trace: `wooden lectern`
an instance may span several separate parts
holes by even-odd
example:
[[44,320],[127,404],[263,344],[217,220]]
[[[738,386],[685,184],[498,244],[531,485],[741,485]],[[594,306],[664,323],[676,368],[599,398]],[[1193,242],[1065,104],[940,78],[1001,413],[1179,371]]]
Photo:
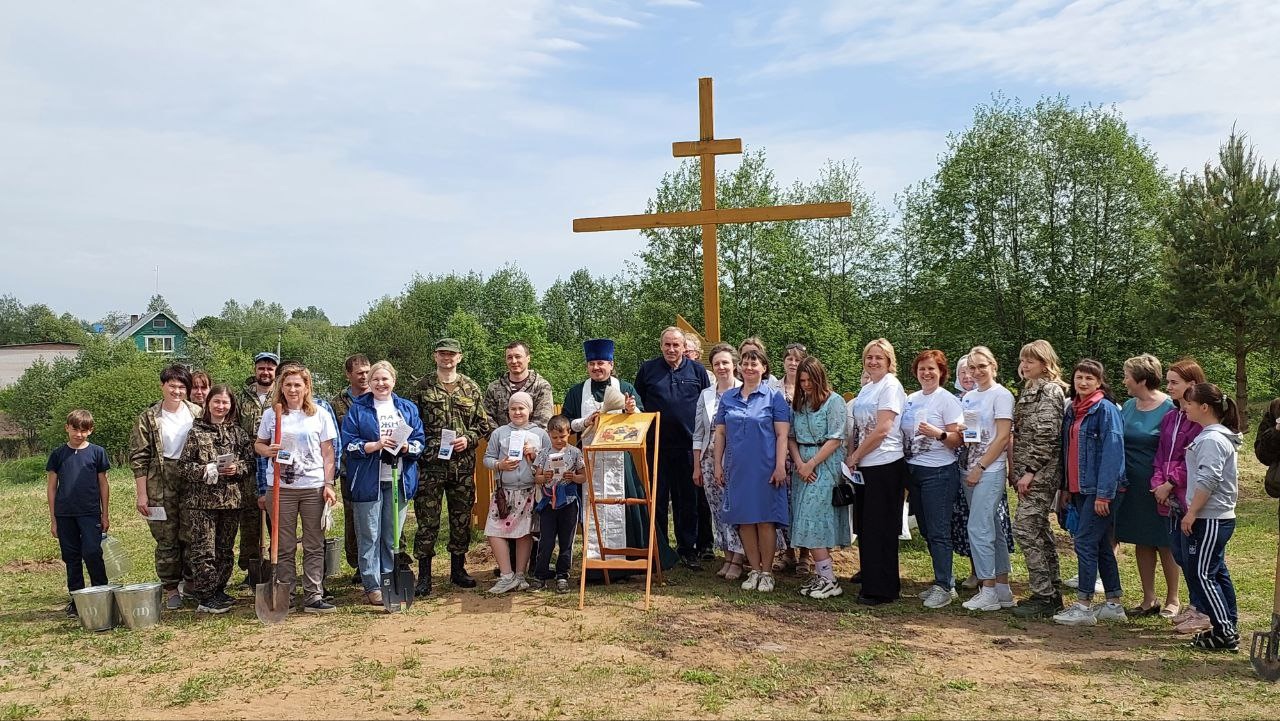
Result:
[[[656,564],[656,505],[658,474],[657,464],[660,432],[660,413],[609,414],[598,416],[594,438],[583,447],[586,471],[583,544],[580,584],[579,610],[584,608],[587,571],[591,569],[601,570],[608,585],[608,570],[643,570],[645,574],[645,610],[649,610],[653,576]],[[645,548],[606,548],[600,528],[598,507],[607,505],[644,506],[647,510],[647,543]],[[639,480],[642,498],[596,498],[594,479],[594,455],[603,452],[626,452],[632,458]],[[594,533],[599,558],[588,558],[588,533]],[[647,441],[651,425],[654,439],[652,460],[648,452]],[[660,565],[656,571],[661,574]]]

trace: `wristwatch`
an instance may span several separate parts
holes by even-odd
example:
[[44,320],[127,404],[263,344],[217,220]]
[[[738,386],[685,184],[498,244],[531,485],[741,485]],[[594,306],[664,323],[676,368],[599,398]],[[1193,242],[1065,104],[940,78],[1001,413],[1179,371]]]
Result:
[[976,463],[977,466],[981,468],[984,472],[988,470],[988,467],[980,460],[979,459]]

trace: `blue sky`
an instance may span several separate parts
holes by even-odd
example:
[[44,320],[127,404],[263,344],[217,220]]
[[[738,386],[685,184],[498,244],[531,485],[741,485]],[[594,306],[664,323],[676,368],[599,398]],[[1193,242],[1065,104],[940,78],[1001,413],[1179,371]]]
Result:
[[571,234],[572,217],[640,212],[663,173],[676,167],[669,143],[697,138],[696,78],[715,77],[717,135],[765,148],[780,181],[811,180],[826,159],[859,161],[864,183],[889,210],[902,188],[932,174],[948,133],[964,130],[974,107],[998,91],[1029,101],[1062,92],[1078,103],[1115,104],[1171,171],[1202,166],[1237,121],[1268,161],[1280,160],[1280,4],[1265,0],[1139,1],[700,2],[693,0],[444,2],[48,2],[0,6],[0,291],[94,320],[109,310],[139,312],[156,285],[186,321],[217,312],[226,298],[321,306],[336,323],[352,322],[375,298],[398,292],[416,272],[492,271],[508,261],[524,269],[540,289],[582,265],[601,275],[618,272],[643,243],[638,233]]

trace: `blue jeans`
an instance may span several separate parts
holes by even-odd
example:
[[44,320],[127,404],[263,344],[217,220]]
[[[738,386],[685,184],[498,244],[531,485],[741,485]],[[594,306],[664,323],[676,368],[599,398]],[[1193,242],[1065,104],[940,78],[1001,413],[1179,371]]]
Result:
[[1187,556],[1188,537],[1182,533],[1181,524],[1184,515],[1180,510],[1172,509],[1168,518],[1169,522],[1170,544],[1171,552],[1176,562],[1182,571],[1184,580],[1187,584],[1189,603],[1196,609],[1204,613],[1207,606],[1197,585],[1193,583],[1190,577],[1195,572],[1194,568],[1188,565]]
[[[396,545],[397,541],[394,537],[394,522],[392,510],[392,483],[380,483],[379,488],[379,498],[375,501],[351,503],[357,543],[359,568],[364,590],[368,592],[381,588],[381,576],[394,570]],[[400,525],[402,533],[407,510],[407,505],[402,496],[399,500]]]
[[1091,600],[1098,576],[1101,576],[1106,597],[1109,601],[1122,597],[1121,581],[1112,543],[1112,532],[1114,525],[1114,512],[1102,518],[1095,513],[1096,494],[1086,494],[1076,493],[1073,498],[1079,515],[1079,528],[1073,541],[1078,562],[1078,598],[1083,601]]
[[1185,537],[1188,568],[1187,580],[1190,587],[1197,591],[1207,606],[1201,610],[1209,616],[1215,633],[1222,635],[1237,635],[1238,616],[1235,590],[1225,560],[1225,548],[1234,531],[1235,519],[1198,519],[1193,523],[1191,536]]
[[957,491],[960,483],[958,466],[956,462],[938,468],[908,464],[908,484],[911,495],[918,499],[918,525],[927,542],[933,568],[935,585],[948,589],[954,587],[953,566],[953,550],[950,524]]
[[85,588],[84,570],[87,569],[92,585],[103,585],[108,583],[101,547],[102,530],[100,517],[96,514],[82,516],[55,516],[61,557],[66,566],[67,585],[69,592]]
[[970,486],[964,481],[964,493],[971,510],[967,526],[972,558],[977,578],[984,580],[994,579],[998,575],[1008,574],[1011,568],[1009,551],[999,521],[999,504],[1005,493],[1006,473],[1004,467],[983,472],[978,485]]

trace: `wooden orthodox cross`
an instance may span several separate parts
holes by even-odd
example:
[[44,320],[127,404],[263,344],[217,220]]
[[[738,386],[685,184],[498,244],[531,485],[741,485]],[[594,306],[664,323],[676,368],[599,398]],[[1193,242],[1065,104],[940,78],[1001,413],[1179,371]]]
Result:
[[720,341],[720,328],[717,235],[718,224],[846,217],[852,214],[850,202],[836,202],[726,209],[717,209],[716,193],[715,156],[726,154],[739,154],[743,151],[741,138],[719,139],[714,138],[712,77],[699,78],[699,140],[672,143],[673,157],[699,157],[700,164],[701,210],[573,219],[573,232],[585,232],[701,226],[703,261],[704,338],[709,344]]

